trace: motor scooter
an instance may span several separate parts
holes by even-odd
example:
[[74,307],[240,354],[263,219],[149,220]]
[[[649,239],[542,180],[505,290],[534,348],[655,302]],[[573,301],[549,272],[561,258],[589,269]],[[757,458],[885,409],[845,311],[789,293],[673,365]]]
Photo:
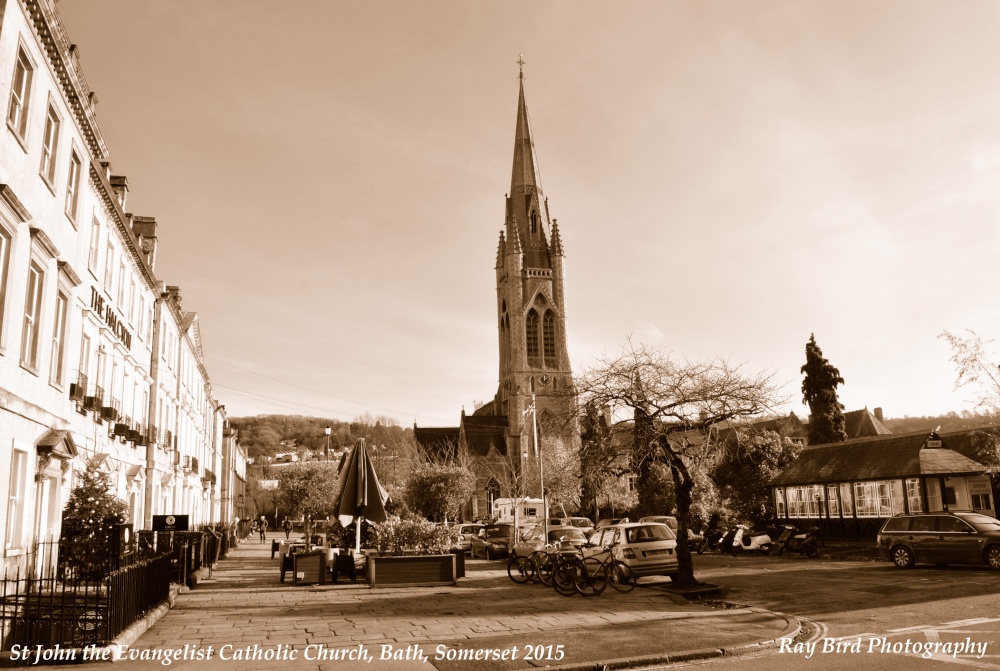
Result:
[[798,533],[798,529],[791,525],[783,525],[781,534],[778,539],[774,544],[774,553],[780,555],[786,554],[786,552],[803,555],[807,557],[814,557],[818,555],[818,545],[815,533],[819,527],[812,527],[804,533]]
[[744,525],[740,524],[736,528],[732,541],[733,554],[747,553],[756,554],[766,554],[771,551],[772,543],[772,537],[766,533],[755,533],[751,529]]

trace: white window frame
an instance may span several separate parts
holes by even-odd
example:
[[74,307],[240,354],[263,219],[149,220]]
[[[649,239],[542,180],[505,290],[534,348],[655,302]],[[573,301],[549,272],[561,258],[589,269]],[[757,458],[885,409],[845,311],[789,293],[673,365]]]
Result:
[[920,512],[924,512],[923,507],[923,502],[921,493],[920,482],[918,478],[908,478],[905,482],[907,501],[910,513]]
[[13,231],[9,230],[2,220],[0,223],[0,355],[6,347],[4,343],[6,334],[5,321],[10,268],[11,264],[13,241]]
[[46,184],[54,191],[55,174],[58,155],[60,129],[62,120],[56,108],[50,100],[47,109],[43,129],[39,172]]
[[41,324],[42,306],[44,297],[45,269],[36,261],[32,259],[29,264],[26,286],[26,291],[22,332],[20,360],[21,366],[37,373],[39,353],[39,336]]
[[[11,96],[7,116],[7,125],[24,148],[26,143],[27,125],[28,114],[30,107],[31,90],[35,65],[23,45],[19,44],[11,80]],[[19,72],[21,73],[20,87],[17,85]]]
[[779,519],[786,517],[786,508],[784,488],[774,488],[776,514]]
[[110,239],[109,234],[109,240],[106,246],[106,252],[104,280],[104,289],[109,295],[113,293],[114,267],[115,259],[117,251]]
[[66,214],[75,227],[79,202],[80,182],[83,164],[81,158],[75,148],[71,148],[67,181],[65,211]]
[[844,518],[854,518],[854,508],[852,494],[852,488],[850,483],[840,483],[840,500]]
[[117,294],[117,302],[119,310],[123,315],[125,312],[125,271],[126,267],[125,260],[125,253],[123,249],[119,263],[117,282],[118,291]]
[[876,483],[871,481],[854,482],[854,493],[856,508],[856,517],[860,518],[865,517],[878,517],[878,494]]
[[68,309],[70,301],[68,294],[59,288],[56,298],[53,325],[53,332],[50,365],[50,383],[58,387],[62,387],[64,383],[65,371],[65,342],[68,314]]
[[892,514],[900,514],[905,512],[905,502],[906,494],[903,482],[900,478],[889,481],[891,504],[892,502]]
[[835,484],[828,484],[826,488],[826,494],[827,516],[830,518],[842,516],[839,503],[840,499],[839,494],[839,487]]
[[28,489],[27,479],[29,456],[30,452],[26,449],[20,448],[17,441],[15,441],[11,462],[8,498],[6,509],[5,544],[5,554],[9,556],[23,553],[25,540],[24,536]]
[[96,278],[98,273],[100,244],[101,224],[97,218],[93,216],[88,257],[88,268]]

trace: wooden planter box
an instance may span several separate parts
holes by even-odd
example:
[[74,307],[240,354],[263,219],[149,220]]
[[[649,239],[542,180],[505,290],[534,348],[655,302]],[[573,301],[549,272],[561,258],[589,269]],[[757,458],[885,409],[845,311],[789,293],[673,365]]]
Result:
[[456,557],[452,554],[440,555],[392,556],[387,557],[367,555],[366,576],[370,587],[389,586],[436,586],[457,584]]

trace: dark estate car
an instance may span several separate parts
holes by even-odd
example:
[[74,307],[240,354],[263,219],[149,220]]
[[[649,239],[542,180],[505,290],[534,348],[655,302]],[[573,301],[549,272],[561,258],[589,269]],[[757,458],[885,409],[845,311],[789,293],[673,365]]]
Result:
[[896,515],[885,522],[877,538],[878,547],[882,554],[900,568],[911,568],[917,563],[950,564],[987,564],[994,569],[1000,569],[1000,522],[995,518],[973,512],[934,512]]
[[471,538],[470,551],[472,558],[483,557],[490,559],[507,556],[510,548],[516,540],[515,533],[515,527],[511,524],[490,524],[479,530],[478,535]]

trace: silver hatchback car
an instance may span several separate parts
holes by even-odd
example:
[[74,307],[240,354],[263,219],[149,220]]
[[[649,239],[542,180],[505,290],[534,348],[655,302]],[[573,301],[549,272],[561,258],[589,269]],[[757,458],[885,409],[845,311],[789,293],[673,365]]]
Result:
[[910,568],[919,563],[946,564],[986,564],[995,569],[1000,569],[1000,521],[986,515],[970,512],[935,512],[896,515],[885,522],[877,537],[877,544],[882,555],[900,568]]

